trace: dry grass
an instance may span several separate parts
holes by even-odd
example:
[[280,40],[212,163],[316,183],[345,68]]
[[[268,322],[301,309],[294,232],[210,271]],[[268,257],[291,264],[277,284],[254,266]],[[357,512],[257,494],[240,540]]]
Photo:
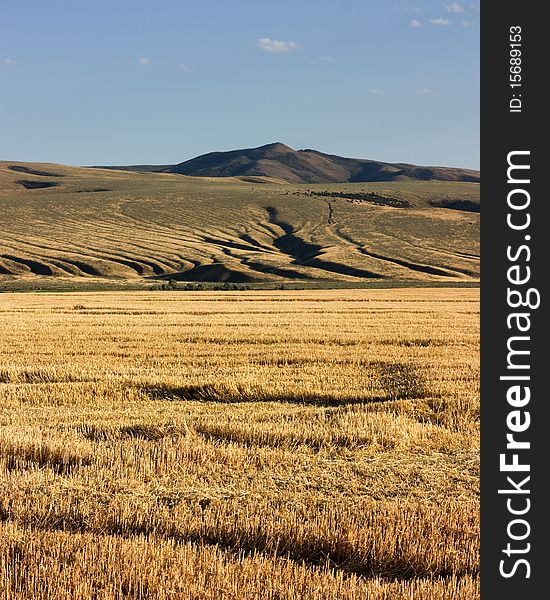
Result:
[[0,582],[0,597],[4,600],[67,598],[136,599],[147,598],[193,600],[201,598],[252,600],[354,600],[361,597],[376,600],[408,600],[426,598],[437,600],[464,600],[479,597],[479,583],[469,576],[443,580],[423,579],[389,582],[375,578],[366,580],[325,569],[314,570],[286,559],[257,555],[247,556],[241,553],[230,554],[218,548],[171,541],[162,538],[137,536],[129,540],[114,536],[89,534],[70,534],[58,532],[36,532],[10,525],[1,527],[2,543],[0,562],[14,574],[12,580]]
[[[0,163],[0,199],[2,226],[0,233],[0,286],[15,288],[36,285],[45,287],[86,285],[130,282],[133,286],[159,285],[158,278],[192,281],[269,282],[347,281],[359,284],[369,281],[471,282],[479,279],[479,213],[433,207],[433,203],[463,202],[479,203],[479,183],[429,181],[346,184],[284,185],[249,183],[232,179],[195,178],[168,174],[148,174],[48,165]],[[21,173],[11,169],[15,166],[60,176],[27,175],[39,184],[50,180],[57,185],[43,189],[27,189],[20,184]],[[381,194],[409,206],[401,209],[353,199],[354,195]],[[345,197],[320,197],[325,193],[341,194]]]
[[374,291],[188,293],[1,294],[0,323],[5,339],[0,355],[0,475],[3,492],[0,505],[0,598],[99,598],[267,598],[473,599],[479,597],[478,432],[478,296],[476,290],[402,290]]

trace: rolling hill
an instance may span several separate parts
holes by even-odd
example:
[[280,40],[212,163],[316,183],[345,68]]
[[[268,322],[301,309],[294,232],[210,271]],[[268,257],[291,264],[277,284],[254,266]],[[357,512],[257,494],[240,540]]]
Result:
[[281,143],[273,143],[255,148],[221,152],[212,152],[175,165],[107,167],[122,170],[173,173],[199,177],[234,177],[249,178],[266,177],[278,182],[295,183],[345,183],[420,180],[457,181],[479,182],[479,171],[446,167],[424,167],[401,163],[394,164],[371,160],[348,158],[326,154],[310,149],[296,151]]
[[157,280],[206,281],[278,284],[282,282],[346,282],[350,284],[369,282],[476,282],[479,276],[479,184],[470,182],[401,180],[369,183],[276,184],[260,177],[261,184],[237,177],[193,177],[172,173],[150,173],[0,161],[0,290],[30,284],[44,287],[91,285],[98,282],[149,286]]

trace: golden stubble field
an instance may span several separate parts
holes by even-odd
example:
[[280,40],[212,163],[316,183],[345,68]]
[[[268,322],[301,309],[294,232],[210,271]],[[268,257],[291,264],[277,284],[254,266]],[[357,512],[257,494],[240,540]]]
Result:
[[0,478],[0,599],[283,599],[473,599],[479,597],[479,322],[479,294],[477,289],[398,289],[271,292],[145,292],[0,294]]

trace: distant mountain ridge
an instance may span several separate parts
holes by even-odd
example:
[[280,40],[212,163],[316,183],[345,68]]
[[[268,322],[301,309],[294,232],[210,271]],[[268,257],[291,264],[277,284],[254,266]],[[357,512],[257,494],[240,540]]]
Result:
[[365,159],[348,158],[327,154],[311,149],[295,150],[280,142],[276,142],[258,147],[224,152],[213,152],[202,155],[175,165],[106,167],[102,168],[179,174],[198,177],[263,177],[290,183],[340,183],[412,180],[424,180],[480,182],[480,171],[459,168],[431,166],[419,166],[403,163],[390,163]]

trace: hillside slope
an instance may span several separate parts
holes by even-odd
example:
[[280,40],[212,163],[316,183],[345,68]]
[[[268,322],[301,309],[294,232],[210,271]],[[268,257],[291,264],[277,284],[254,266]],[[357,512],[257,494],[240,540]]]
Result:
[[235,179],[187,177],[175,174],[141,173],[68,167],[62,165],[0,162],[0,209],[3,217],[0,233],[0,280],[37,279],[85,279],[110,278],[148,282],[157,278],[187,281],[272,282],[293,280],[358,281],[473,281],[479,277],[479,185],[467,182],[413,181],[305,185],[257,184]]

